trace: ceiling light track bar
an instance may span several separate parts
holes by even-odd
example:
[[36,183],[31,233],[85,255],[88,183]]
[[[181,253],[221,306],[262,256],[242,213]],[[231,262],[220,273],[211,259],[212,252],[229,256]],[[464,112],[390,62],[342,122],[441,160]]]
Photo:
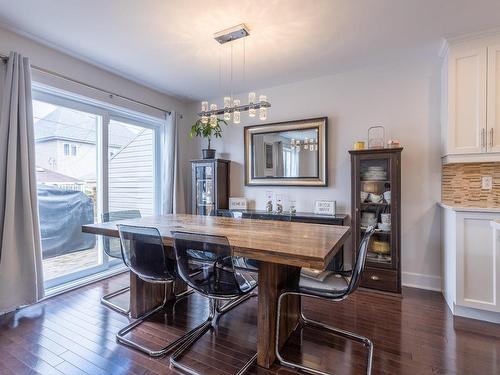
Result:
[[224,43],[230,42],[246,37],[250,34],[248,29],[245,24],[240,24],[230,28],[220,31],[214,34],[214,39],[221,44],[226,44]]
[[246,104],[234,107],[224,108],[217,110],[203,112],[199,112],[197,116],[207,116],[207,117],[211,115],[222,115],[227,112],[234,113],[232,112],[238,111],[243,112],[247,111],[251,108],[257,109],[264,108],[270,108],[271,104],[270,103],[266,101],[267,102],[263,102],[252,104]]

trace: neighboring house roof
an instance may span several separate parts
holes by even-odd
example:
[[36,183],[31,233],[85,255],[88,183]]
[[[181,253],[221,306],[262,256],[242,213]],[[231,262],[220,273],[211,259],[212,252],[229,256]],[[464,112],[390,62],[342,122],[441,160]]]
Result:
[[83,181],[63,174],[37,166],[36,171],[37,183],[69,183],[82,184],[85,182]]
[[[36,142],[44,142],[54,140],[61,140],[91,144],[96,144],[96,116],[91,114],[65,108],[57,108],[43,118],[36,121],[34,125]],[[122,126],[109,126],[109,132],[110,146],[119,148],[129,143],[136,135],[136,134]]]

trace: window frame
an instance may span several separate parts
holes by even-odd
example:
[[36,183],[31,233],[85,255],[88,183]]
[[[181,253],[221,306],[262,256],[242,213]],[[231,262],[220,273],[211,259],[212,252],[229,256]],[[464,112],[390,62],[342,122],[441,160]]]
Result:
[[[75,94],[36,82],[32,82],[32,99],[56,105],[97,115],[102,120],[98,121],[96,150],[97,154],[96,166],[97,180],[97,222],[101,221],[102,214],[108,211],[108,164],[109,158],[108,135],[109,124],[112,119],[153,130],[153,138],[154,148],[153,152],[154,188],[154,204],[153,211],[155,215],[159,215],[161,208],[161,161],[162,157],[161,146],[161,140],[165,131],[166,119],[158,118],[119,107]],[[97,273],[106,271],[114,265],[125,267],[120,260],[110,260],[104,252],[102,236],[98,236],[99,264],[100,265],[44,281],[45,290],[54,288]],[[69,154],[64,156],[71,156],[71,144],[68,142]]]

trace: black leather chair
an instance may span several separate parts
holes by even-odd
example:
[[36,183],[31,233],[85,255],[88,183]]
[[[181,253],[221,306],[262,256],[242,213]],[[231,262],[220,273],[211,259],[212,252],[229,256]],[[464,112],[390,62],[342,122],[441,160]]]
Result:
[[[128,286],[105,295],[101,299],[101,303],[106,306],[124,315],[128,315],[130,311],[129,307],[123,307],[111,302],[111,299],[122,294],[129,293],[130,287]],[[110,222],[128,219],[140,218],[141,214],[139,210],[124,210],[122,211],[117,211],[105,213],[102,216],[102,222]],[[120,240],[118,238],[104,237],[103,244],[104,252],[111,258],[122,259]]]
[[[329,373],[286,360],[281,355],[279,351],[279,344],[281,304],[287,295],[297,295],[305,297],[312,297],[337,302],[345,299],[356,290],[360,283],[365,264],[370,239],[376,228],[372,226],[367,229],[361,242],[355,266],[348,277],[343,274],[339,274],[332,271],[322,281],[312,279],[303,275],[300,279],[299,285],[294,289],[287,290],[281,293],[278,299],[276,333],[276,343],[275,350],[277,359],[283,365],[315,374],[324,375],[330,375]],[[371,374],[373,351],[373,344],[369,339],[355,333],[336,328],[308,318],[306,318],[301,310],[300,322],[302,326],[306,325],[311,326],[324,331],[328,331],[339,336],[362,343],[368,348],[367,374]]]
[[[153,228],[125,225],[118,225],[121,244],[121,250],[124,262],[132,272],[145,281],[153,283],[167,283],[175,281],[178,276],[175,256],[172,249],[165,248],[163,244],[161,236],[157,228]],[[151,311],[145,314],[120,330],[116,337],[119,342],[143,352],[153,357],[161,356],[172,350],[190,338],[197,328],[190,331],[160,349],[150,349],[126,337],[126,335],[152,315],[163,310],[167,303],[167,289],[165,286],[165,297],[163,303]],[[189,295],[193,291],[187,291],[177,296],[176,301]],[[175,309],[175,301],[172,309]]]
[[[235,260],[232,254],[232,249],[226,237],[182,232],[173,232],[174,247],[179,275],[186,283],[198,293],[209,299],[209,315],[205,322],[200,325],[196,333],[170,356],[170,363],[175,367],[183,370],[191,374],[198,374],[195,369],[182,364],[179,360],[191,346],[209,330],[216,327],[219,317],[251,296],[252,290],[258,285],[255,274],[238,269],[234,266]],[[237,373],[242,374],[253,364],[256,358],[256,353]],[[230,301],[225,304],[221,306],[221,301]]]

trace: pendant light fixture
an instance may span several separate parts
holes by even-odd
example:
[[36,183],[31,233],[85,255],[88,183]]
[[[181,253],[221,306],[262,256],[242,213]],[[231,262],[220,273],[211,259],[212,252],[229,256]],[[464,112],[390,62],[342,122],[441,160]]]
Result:
[[[210,124],[216,126],[218,117],[223,116],[224,121],[230,121],[232,116],[234,125],[241,123],[241,112],[248,112],[249,118],[255,118],[258,112],[259,119],[263,121],[267,119],[267,110],[272,106],[267,100],[267,95],[259,95],[259,101],[256,100],[257,94],[253,91],[248,94],[248,104],[241,104],[241,100],[232,98],[233,64],[233,60],[232,45],[231,45],[230,68],[230,94],[223,97],[223,108],[217,109],[217,104],[208,104],[208,101],[203,101],[201,107],[201,112],[197,114],[201,117],[202,123],[207,124],[210,120]],[[237,40],[246,37],[250,35],[248,30],[244,24],[241,24],[236,26],[226,29],[214,34],[214,39],[221,44],[232,43]],[[243,58],[243,65],[245,61],[245,51],[244,49]]]

